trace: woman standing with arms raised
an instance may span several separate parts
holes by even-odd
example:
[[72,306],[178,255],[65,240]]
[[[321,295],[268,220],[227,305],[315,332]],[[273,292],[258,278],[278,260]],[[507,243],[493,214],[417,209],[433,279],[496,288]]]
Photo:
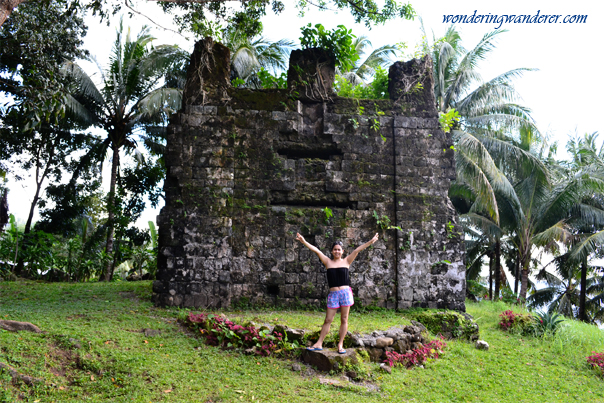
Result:
[[326,268],[329,287],[329,293],[327,299],[327,311],[324,323],[322,327],[319,339],[312,347],[308,347],[307,350],[316,351],[322,350],[322,344],[328,333],[338,308],[341,308],[341,322],[339,332],[338,353],[343,354],[347,352],[343,347],[343,342],[348,329],[348,319],[350,308],[354,303],[352,292],[350,287],[349,268],[359,252],[370,246],[378,240],[378,233],[368,242],[358,247],[349,255],[343,259],[343,246],[341,241],[335,241],[331,248],[332,259],[328,258],[316,247],[305,240],[303,236],[297,233],[295,238],[317,255]]

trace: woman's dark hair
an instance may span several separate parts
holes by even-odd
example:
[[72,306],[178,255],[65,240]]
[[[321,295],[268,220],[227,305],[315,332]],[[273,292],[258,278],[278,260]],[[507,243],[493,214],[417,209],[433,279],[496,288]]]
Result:
[[337,245],[341,246],[343,250],[343,245],[342,241],[335,241],[332,245],[331,250],[333,250],[333,248]]

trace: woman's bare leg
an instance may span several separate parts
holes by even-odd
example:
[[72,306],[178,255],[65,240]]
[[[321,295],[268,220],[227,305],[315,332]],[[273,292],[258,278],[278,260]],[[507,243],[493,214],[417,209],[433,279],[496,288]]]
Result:
[[337,311],[337,309],[333,309],[327,308],[327,310],[325,320],[321,330],[320,336],[318,340],[312,347],[313,348],[322,348],[322,344],[329,331],[331,323],[332,323],[334,318]]
[[348,330],[348,319],[350,308],[350,306],[343,306],[339,309],[341,309],[341,323],[339,331],[339,336],[338,351],[342,351],[344,349],[343,346],[343,342]]

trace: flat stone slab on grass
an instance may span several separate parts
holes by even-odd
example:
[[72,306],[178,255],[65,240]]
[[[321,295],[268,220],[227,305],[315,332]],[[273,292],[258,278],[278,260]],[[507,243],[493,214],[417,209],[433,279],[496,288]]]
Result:
[[354,364],[358,364],[359,360],[358,359],[356,349],[348,348],[346,354],[339,354],[337,350],[330,350],[324,349],[320,351],[316,351],[304,350],[302,356],[303,361],[315,367],[321,371],[330,371],[335,369],[342,368],[348,363]]
[[319,381],[322,385],[329,385],[340,388],[344,386],[343,382],[335,379],[321,377],[320,376]]
[[4,329],[4,330],[16,332],[23,331],[28,331],[36,333],[41,333],[42,331],[36,326],[28,322],[21,322],[9,320],[0,320],[0,329]]

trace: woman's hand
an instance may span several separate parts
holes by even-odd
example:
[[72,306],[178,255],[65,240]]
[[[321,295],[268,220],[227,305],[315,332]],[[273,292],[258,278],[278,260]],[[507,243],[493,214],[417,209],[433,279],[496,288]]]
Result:
[[376,241],[377,243],[377,241],[379,237],[378,233],[376,233],[373,238],[369,241],[370,244],[374,244]]
[[300,242],[318,256],[322,263],[327,267],[329,259],[316,247],[312,245],[305,241],[304,237],[300,234],[296,232],[296,240],[300,241]]
[[351,254],[346,257],[346,261],[350,264],[352,264],[352,263],[357,256],[359,252],[367,248],[373,244],[378,241],[379,236],[377,232],[372,239],[366,243],[356,248]]

